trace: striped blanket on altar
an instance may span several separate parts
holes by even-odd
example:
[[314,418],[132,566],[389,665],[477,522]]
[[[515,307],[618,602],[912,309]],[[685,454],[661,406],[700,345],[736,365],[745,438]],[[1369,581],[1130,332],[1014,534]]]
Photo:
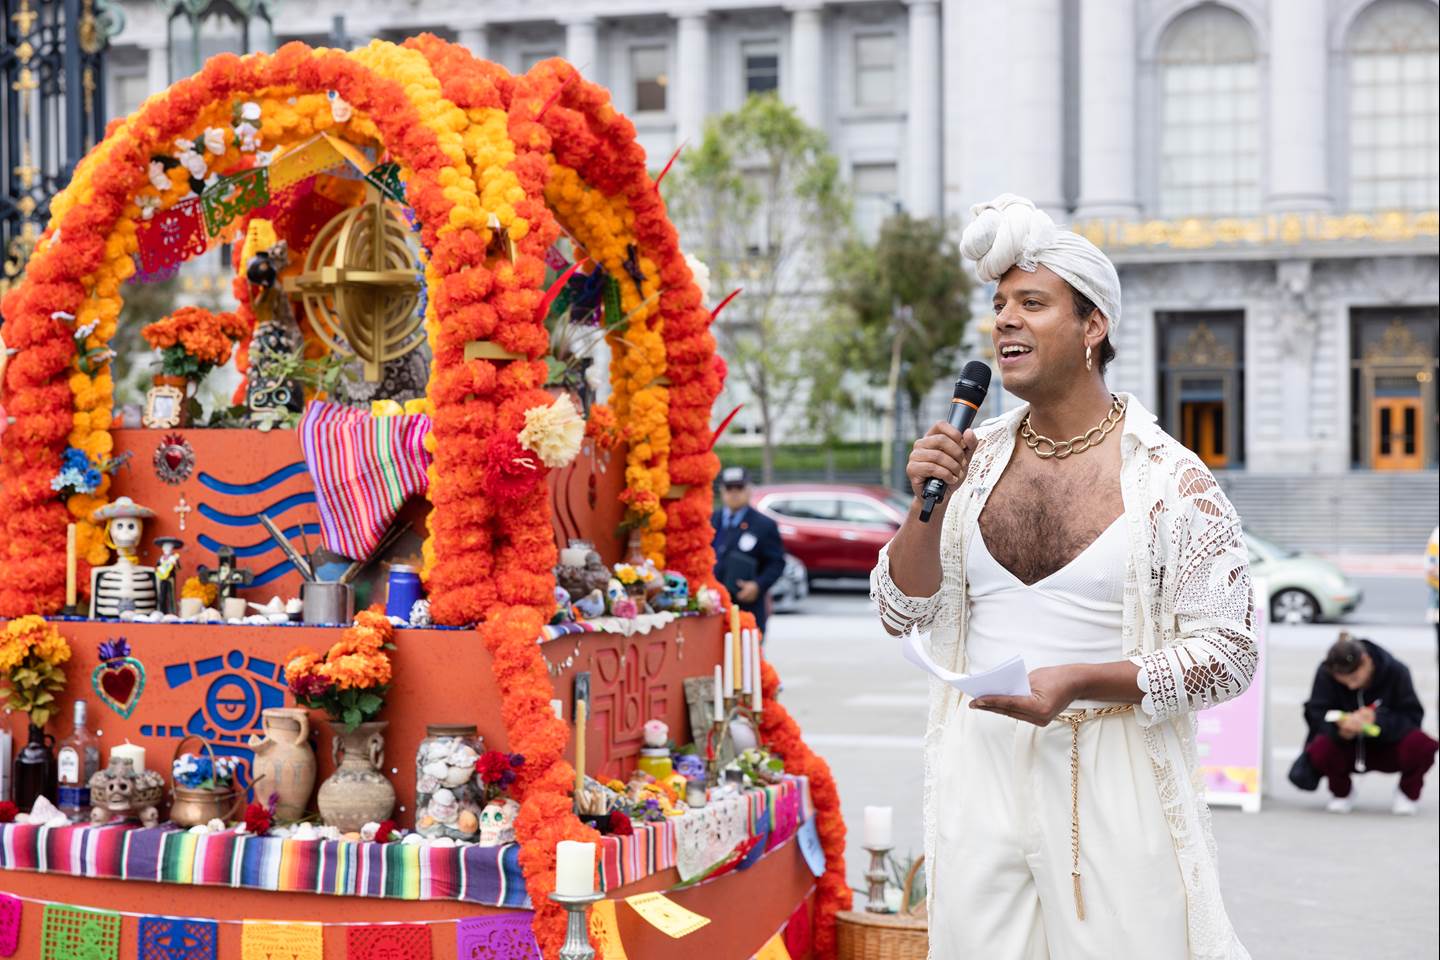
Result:
[[433,457],[424,445],[432,426],[429,417],[422,415],[375,417],[369,411],[325,402],[311,402],[300,420],[300,436],[308,470],[314,485],[326,548],[352,559],[364,559],[371,554],[406,500],[428,489],[427,469]]
[[409,900],[456,900],[500,907],[527,908],[529,901],[520,867],[518,845],[448,847],[255,837],[229,831],[199,836],[171,827],[143,828],[133,824],[52,827],[0,824],[0,868],[118,879]]

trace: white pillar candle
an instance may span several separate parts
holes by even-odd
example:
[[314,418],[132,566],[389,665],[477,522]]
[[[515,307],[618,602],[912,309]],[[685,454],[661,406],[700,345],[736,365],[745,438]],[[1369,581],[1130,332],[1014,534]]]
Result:
[[563,721],[564,717],[564,704],[562,699],[554,699],[549,702],[556,717]]
[[753,667],[751,651],[751,640],[750,631],[744,630],[741,637],[742,661],[742,681],[741,686],[742,692],[748,696],[752,689],[752,671]]
[[558,843],[556,848],[557,868],[555,893],[565,896],[591,896],[594,891],[594,873],[595,843],[564,840]]
[[560,550],[560,561],[561,565],[573,567],[584,567],[586,563],[587,551],[583,548],[571,547],[567,547]]
[[131,760],[135,773],[143,773],[146,769],[145,763],[146,753],[145,748],[131,743],[127,741],[123,744],[118,744],[111,748],[110,757],[113,760],[117,758]]
[[724,668],[723,677],[724,695],[729,696],[734,688],[734,665],[735,661],[734,648],[737,638],[733,633],[727,633],[725,637],[725,655],[723,663]]
[[722,670],[718,664],[714,669],[713,710],[713,720],[717,723],[723,722],[724,717],[722,679]]
[[893,846],[893,807],[865,806],[864,811],[864,846],[873,849],[885,849]]

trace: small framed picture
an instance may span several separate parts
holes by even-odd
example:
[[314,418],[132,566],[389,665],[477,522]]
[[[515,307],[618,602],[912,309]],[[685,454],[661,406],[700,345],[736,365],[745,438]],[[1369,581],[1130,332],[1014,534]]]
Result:
[[168,429],[179,425],[181,419],[182,405],[185,401],[184,391],[176,387],[167,385],[151,386],[147,393],[142,422],[145,427],[152,429]]

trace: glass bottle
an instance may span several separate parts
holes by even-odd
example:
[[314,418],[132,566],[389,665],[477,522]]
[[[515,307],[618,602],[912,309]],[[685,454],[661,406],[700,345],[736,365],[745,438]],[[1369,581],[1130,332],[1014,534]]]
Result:
[[31,811],[37,798],[44,796],[53,802],[56,797],[56,760],[53,752],[54,738],[32,722],[29,726],[29,741],[16,757],[14,780],[14,800],[21,811]]
[[415,800],[416,832],[425,837],[448,837],[459,840],[473,840],[479,835],[479,815],[484,805],[475,778],[475,765],[483,749],[483,741],[473,724],[431,724],[426,727],[427,735],[418,747],[416,759],[416,796]]
[[97,738],[88,729],[88,713],[86,701],[81,698],[74,703],[74,728],[71,734],[60,742],[57,755],[58,808],[72,820],[85,820],[89,818],[91,803],[89,783],[92,776],[98,771],[100,758]]

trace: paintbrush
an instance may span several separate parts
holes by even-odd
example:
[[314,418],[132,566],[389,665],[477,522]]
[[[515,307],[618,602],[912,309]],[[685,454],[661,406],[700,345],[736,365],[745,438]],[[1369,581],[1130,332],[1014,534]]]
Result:
[[315,582],[315,577],[307,560],[299,554],[283,533],[265,513],[259,513],[258,518],[269,534],[272,539],[282,550],[304,579],[311,582]]

